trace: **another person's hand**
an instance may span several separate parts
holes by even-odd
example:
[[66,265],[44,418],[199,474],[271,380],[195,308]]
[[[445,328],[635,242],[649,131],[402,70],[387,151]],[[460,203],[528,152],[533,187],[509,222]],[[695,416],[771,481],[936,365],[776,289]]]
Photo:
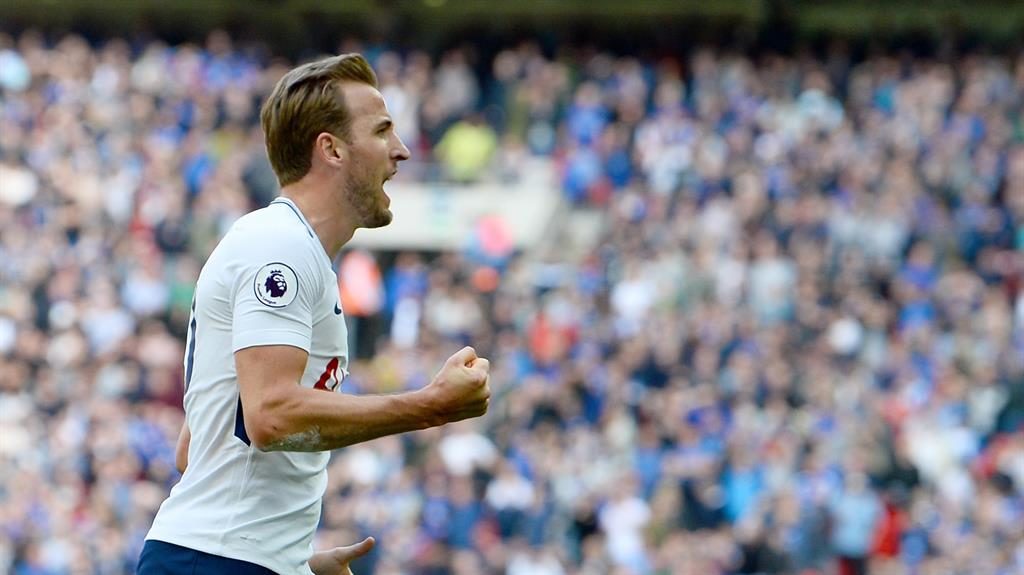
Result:
[[354,575],[349,566],[351,561],[367,554],[375,545],[374,537],[368,537],[362,541],[349,546],[339,547],[315,553],[309,562],[309,566],[315,575]]
[[489,360],[477,356],[473,348],[467,346],[451,356],[424,391],[430,393],[432,401],[444,423],[449,423],[483,415],[488,409],[490,396],[489,379]]

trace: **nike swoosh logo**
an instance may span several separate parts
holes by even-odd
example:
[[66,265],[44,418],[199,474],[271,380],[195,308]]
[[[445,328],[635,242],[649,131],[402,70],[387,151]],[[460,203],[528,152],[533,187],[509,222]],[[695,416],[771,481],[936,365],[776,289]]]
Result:
[[336,304],[334,308],[334,312],[336,315],[340,315],[342,314],[342,310],[338,304],[336,302]]

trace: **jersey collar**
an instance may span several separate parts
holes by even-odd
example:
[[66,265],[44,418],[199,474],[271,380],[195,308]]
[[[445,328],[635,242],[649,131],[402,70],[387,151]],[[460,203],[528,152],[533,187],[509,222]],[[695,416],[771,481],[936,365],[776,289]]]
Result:
[[319,252],[322,253],[327,260],[329,265],[331,264],[330,259],[308,221],[292,200],[283,196],[279,196],[270,203],[271,206],[277,204],[287,206],[302,223],[306,229],[309,235],[317,244],[319,248]]

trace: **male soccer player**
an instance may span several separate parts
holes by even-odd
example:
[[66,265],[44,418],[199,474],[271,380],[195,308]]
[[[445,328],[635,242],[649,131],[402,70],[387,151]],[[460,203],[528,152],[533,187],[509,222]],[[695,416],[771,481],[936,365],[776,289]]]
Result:
[[328,451],[382,436],[416,430],[482,415],[489,404],[489,363],[468,346],[452,355],[428,385],[414,392],[381,396],[354,396],[337,392],[348,368],[347,334],[331,263],[357,228],[383,227],[391,221],[390,200],[382,188],[410,153],[395,132],[372,70],[362,55],[344,54],[299,66],[281,78],[261,110],[268,155],[281,185],[281,196],[266,207],[240,218],[216,247],[200,273],[185,347],[185,421],[178,444],[177,461],[184,474],[158,512],[140,557],[139,574],[350,574],[347,561],[370,550],[372,540],[315,554],[312,544],[327,480]]

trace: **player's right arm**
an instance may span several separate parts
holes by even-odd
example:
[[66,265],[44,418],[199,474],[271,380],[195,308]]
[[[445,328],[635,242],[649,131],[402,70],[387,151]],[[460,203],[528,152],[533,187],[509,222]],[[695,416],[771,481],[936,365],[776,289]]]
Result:
[[484,414],[489,400],[488,361],[477,357],[473,348],[464,348],[451,357],[429,385],[418,391],[393,395],[346,395],[300,385],[311,347],[313,320],[317,307],[324,304],[324,291],[337,284],[333,277],[326,277],[319,244],[313,250],[304,228],[260,228],[256,230],[242,229],[237,243],[239,270],[225,268],[233,284],[232,313],[232,346],[245,431],[250,442],[261,450],[318,451],[334,449],[380,437],[435,426]]
[[246,431],[254,446],[263,451],[319,451],[335,449],[381,437],[440,425],[485,414],[489,403],[489,362],[467,347],[454,354],[426,387],[418,391],[392,395],[352,395],[328,392],[300,386],[299,382],[306,365],[308,354],[300,348],[287,345],[269,345],[244,348],[234,354]]

